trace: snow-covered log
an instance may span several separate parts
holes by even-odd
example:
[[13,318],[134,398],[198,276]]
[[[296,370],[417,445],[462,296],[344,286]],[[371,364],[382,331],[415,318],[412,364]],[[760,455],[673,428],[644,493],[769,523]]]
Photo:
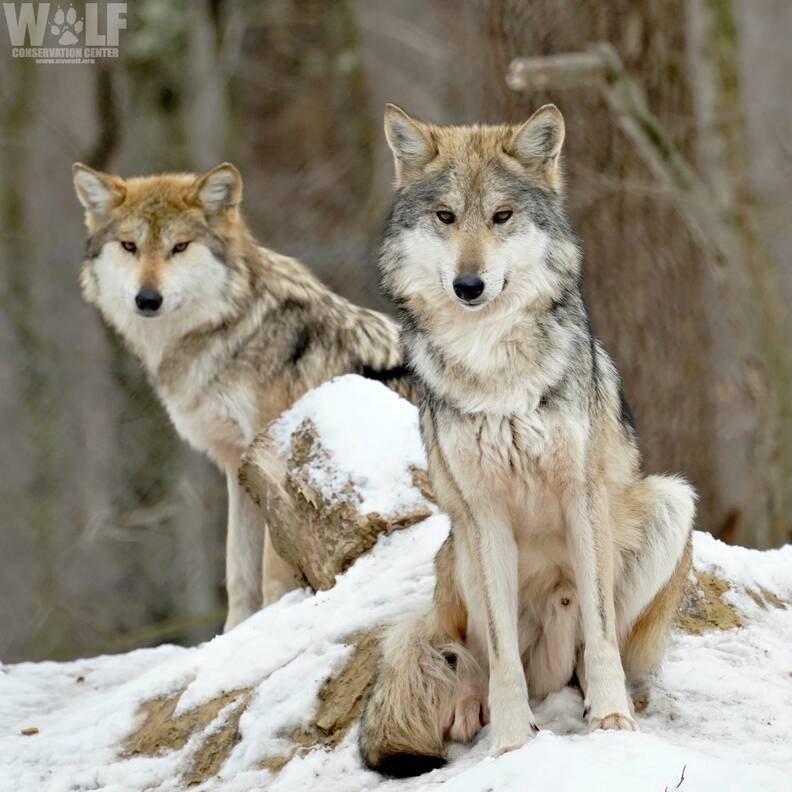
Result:
[[239,478],[252,498],[265,513],[275,549],[301,573],[309,585],[318,590],[331,588],[337,575],[375,544],[378,535],[418,523],[431,515],[425,456],[418,433],[416,410],[410,403],[373,381],[349,374],[313,390],[257,437],[242,462]]

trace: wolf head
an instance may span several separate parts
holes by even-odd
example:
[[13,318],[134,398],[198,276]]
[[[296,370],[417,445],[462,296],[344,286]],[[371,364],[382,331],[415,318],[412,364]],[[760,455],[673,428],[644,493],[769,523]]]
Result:
[[249,275],[239,264],[253,243],[239,213],[242,188],[240,173],[227,162],[202,175],[175,174],[125,179],[96,171],[80,163],[73,165],[75,191],[85,210],[85,220],[89,236],[81,280],[84,298],[99,307],[106,319],[125,335],[178,326],[184,332],[208,320],[223,320],[243,296]]
[[419,122],[394,105],[386,106],[385,133],[395,159],[397,188],[393,207],[386,225],[380,262],[385,290],[399,303],[413,308],[430,304],[434,313],[444,308],[453,314],[523,305],[557,290],[559,278],[553,260],[559,244],[567,254],[562,270],[577,262],[574,241],[562,208],[560,156],[565,131],[563,118],[556,106],[546,104],[521,125],[444,127]]

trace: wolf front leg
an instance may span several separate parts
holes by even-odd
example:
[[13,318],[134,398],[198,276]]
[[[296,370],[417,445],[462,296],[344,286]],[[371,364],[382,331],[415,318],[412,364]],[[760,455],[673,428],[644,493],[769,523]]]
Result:
[[614,597],[614,552],[608,510],[607,497],[603,488],[589,480],[572,488],[567,509],[567,527],[568,541],[580,606],[584,646],[583,659],[585,706],[590,729],[637,730],[637,725],[632,717],[617,637]]
[[265,530],[263,518],[256,506],[238,482],[237,471],[235,467],[227,472],[228,498],[228,525],[226,549],[226,582],[228,598],[228,613],[223,631],[228,631],[257,611],[261,606],[262,570]]
[[496,755],[520,747],[532,737],[537,729],[529,704],[527,685],[520,654],[518,631],[518,554],[512,527],[508,519],[493,509],[475,509],[466,505],[461,516],[455,517],[454,530],[458,537],[460,582],[466,594],[469,616],[468,628],[471,642],[486,648],[489,664],[489,707],[492,735],[492,750]]

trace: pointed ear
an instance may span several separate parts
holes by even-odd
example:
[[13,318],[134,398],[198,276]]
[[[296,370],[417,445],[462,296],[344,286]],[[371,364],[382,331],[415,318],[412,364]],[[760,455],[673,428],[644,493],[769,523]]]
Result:
[[108,216],[110,211],[122,203],[126,194],[126,188],[122,179],[102,172],[96,171],[81,163],[74,163],[73,172],[74,185],[77,196],[85,210],[86,222],[90,229]]
[[238,169],[232,164],[227,162],[219,165],[197,178],[193,190],[193,198],[204,210],[207,216],[213,215],[223,210],[237,209],[240,203],[242,195],[242,179]]
[[560,188],[560,177],[559,158],[565,135],[565,126],[562,114],[554,104],[547,104],[540,108],[514,132],[508,153],[526,167],[541,171],[548,184],[555,189]]
[[393,104],[386,104],[384,123],[386,138],[394,156],[396,168],[397,180],[402,182],[418,171],[435,157],[437,150],[428,127],[421,122],[413,118],[401,108]]

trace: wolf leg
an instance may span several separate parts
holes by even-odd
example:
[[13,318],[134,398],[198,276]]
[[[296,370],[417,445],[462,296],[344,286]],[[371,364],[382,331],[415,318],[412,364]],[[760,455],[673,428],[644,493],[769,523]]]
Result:
[[227,473],[229,512],[226,552],[226,582],[228,597],[228,613],[224,628],[225,633],[257,611],[261,606],[262,561],[264,544],[265,528],[260,512],[238,482],[237,472],[235,467]]
[[567,508],[567,527],[570,553],[579,600],[583,639],[583,668],[585,709],[590,729],[636,730],[637,726],[632,716],[617,638],[614,596],[614,554],[606,491],[599,484],[581,485],[574,487]]
[[690,565],[691,554],[690,539],[694,514],[695,495],[689,485],[677,477],[649,476],[636,484],[633,493],[643,517],[641,543],[634,551],[625,553],[621,572],[616,588],[616,609],[617,627],[622,643],[622,654],[625,671],[632,686],[639,689],[647,677],[659,664],[673,617],[676,612]]
[[518,591],[517,548],[511,524],[494,510],[472,509],[468,504],[463,517],[455,522],[455,535],[463,538],[458,544],[459,572],[469,611],[469,628],[471,641],[484,643],[489,664],[489,711],[493,736],[493,753],[498,754],[520,747],[532,737],[537,728],[528,700],[528,689],[520,653],[518,629]]
[[304,582],[299,573],[277,553],[272,543],[269,530],[265,528],[266,532],[264,543],[261,586],[262,590],[262,608],[277,601],[285,594],[299,587]]

